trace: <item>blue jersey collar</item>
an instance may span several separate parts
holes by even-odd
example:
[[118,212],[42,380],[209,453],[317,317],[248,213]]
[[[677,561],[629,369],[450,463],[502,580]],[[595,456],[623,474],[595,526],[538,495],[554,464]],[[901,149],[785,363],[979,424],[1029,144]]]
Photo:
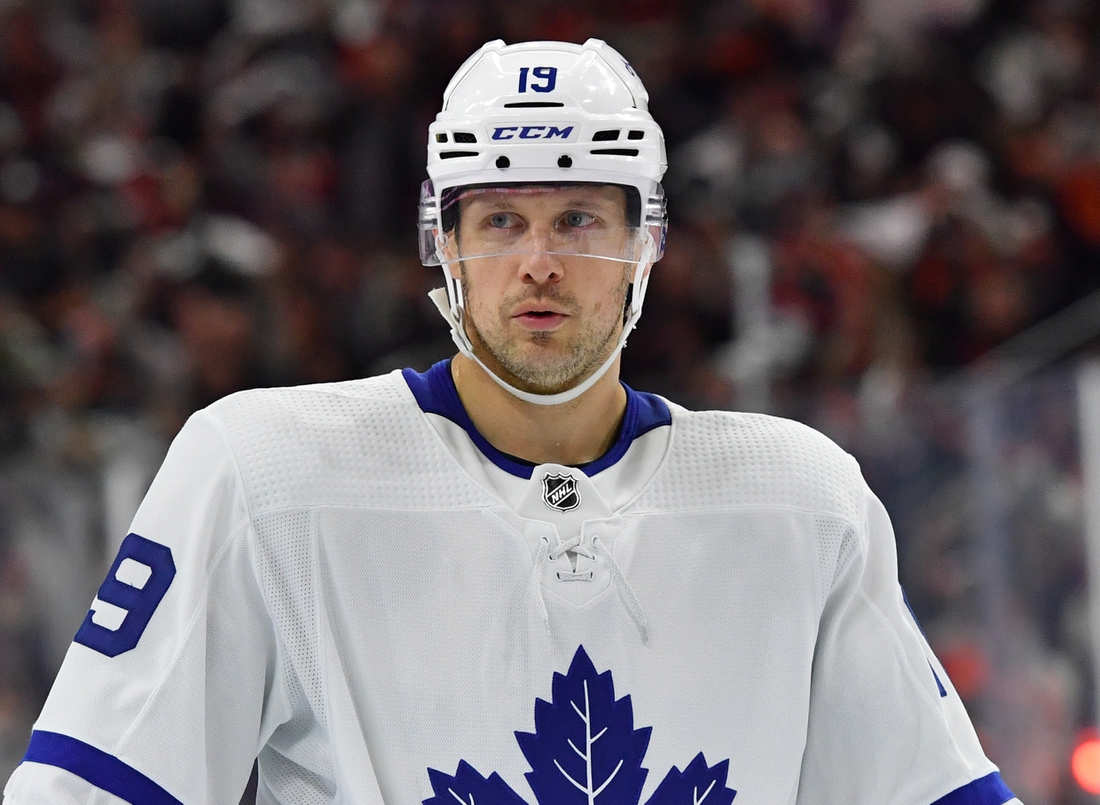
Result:
[[[459,398],[450,370],[450,358],[432,366],[427,372],[419,373],[411,369],[404,369],[402,374],[423,412],[443,416],[463,428],[480,451],[499,468],[521,478],[530,479],[535,464],[507,454],[492,446],[475,427]],[[662,399],[652,394],[635,392],[623,383],[627,396],[626,409],[617,439],[606,453],[594,461],[578,466],[586,475],[592,476],[613,465],[623,457],[635,439],[655,428],[671,424],[671,415],[667,405]]]

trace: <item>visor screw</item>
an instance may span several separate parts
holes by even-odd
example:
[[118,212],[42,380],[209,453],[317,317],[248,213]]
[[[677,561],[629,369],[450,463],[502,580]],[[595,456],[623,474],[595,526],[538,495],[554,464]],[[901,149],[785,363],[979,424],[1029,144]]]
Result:
[[510,161],[508,157],[502,155],[498,156],[495,162],[495,166],[500,169],[507,169],[510,165]]
[[558,167],[563,168],[568,168],[572,166],[572,160],[570,156],[566,155],[563,155],[558,158],[557,163]]

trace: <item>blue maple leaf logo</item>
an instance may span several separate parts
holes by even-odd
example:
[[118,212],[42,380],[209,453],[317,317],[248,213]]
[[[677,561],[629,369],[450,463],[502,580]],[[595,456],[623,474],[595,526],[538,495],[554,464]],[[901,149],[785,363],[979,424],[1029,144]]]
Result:
[[[515,732],[517,742],[532,770],[525,775],[539,805],[639,805],[648,770],[642,766],[652,728],[634,729],[632,705],[629,694],[616,701],[611,671],[599,674],[581,645],[575,654],[567,674],[553,674],[551,702],[535,699],[535,733]],[[737,793],[726,786],[729,759],[710,767],[700,751],[683,770],[671,768],[645,805],[730,805]],[[495,772],[486,778],[464,760],[460,762],[454,776],[429,768],[428,772],[435,796],[423,801],[423,805],[529,805]]]

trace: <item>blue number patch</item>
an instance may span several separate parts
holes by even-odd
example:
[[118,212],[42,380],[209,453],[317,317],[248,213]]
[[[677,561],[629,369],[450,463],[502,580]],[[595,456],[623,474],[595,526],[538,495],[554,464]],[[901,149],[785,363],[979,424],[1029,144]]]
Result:
[[[548,93],[554,90],[558,71],[556,67],[539,66],[534,68],[520,67],[518,93],[524,93],[530,90],[541,93]],[[534,80],[529,81],[529,74]]]
[[[113,563],[97,593],[97,599],[127,611],[119,628],[113,630],[93,622],[94,609],[89,611],[75,636],[75,641],[107,656],[114,657],[135,647],[174,578],[176,569],[170,548],[133,533],[125,538]],[[117,578],[117,573],[127,559],[145,566],[150,573],[143,586],[138,587]]]

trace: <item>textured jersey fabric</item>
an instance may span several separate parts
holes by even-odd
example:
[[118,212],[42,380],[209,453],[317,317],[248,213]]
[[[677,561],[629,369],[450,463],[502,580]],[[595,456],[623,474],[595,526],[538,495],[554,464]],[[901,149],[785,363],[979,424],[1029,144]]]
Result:
[[980,747],[957,695],[903,603],[890,522],[849,456],[807,426],[759,415],[688,411],[651,396],[630,394],[636,417],[625,425],[615,461],[586,468],[525,464],[482,448],[447,394],[449,371],[441,364],[426,375],[393,374],[353,382],[237,393],[194,415],[178,435],[134,522],[99,599],[70,649],[35,729],[25,761],[7,784],[5,805],[236,804],[258,754],[262,805],[362,804],[580,805],[845,805],[1000,805],[1013,797]]

